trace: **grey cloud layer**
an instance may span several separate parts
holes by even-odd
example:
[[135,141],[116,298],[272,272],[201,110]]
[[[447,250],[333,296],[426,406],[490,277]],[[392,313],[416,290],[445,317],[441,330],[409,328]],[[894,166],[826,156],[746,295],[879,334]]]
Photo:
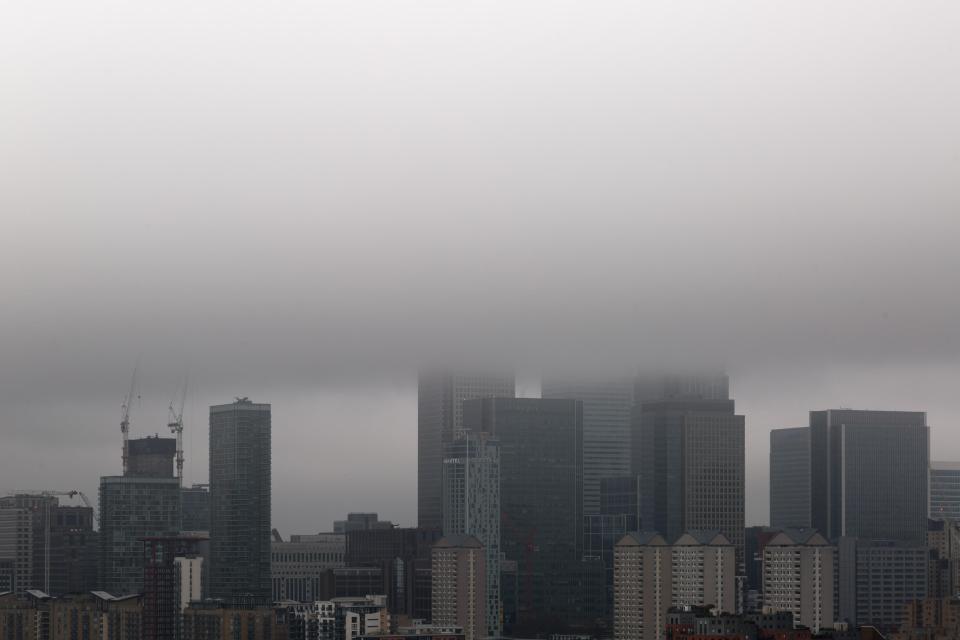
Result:
[[[244,394],[277,404],[277,520],[304,528],[371,503],[399,520],[412,518],[414,412],[411,371],[424,360],[508,359],[525,370],[589,360],[612,364],[697,359],[727,364],[759,455],[767,429],[804,420],[803,411],[832,402],[928,408],[935,428],[960,418],[952,402],[960,350],[960,298],[953,291],[960,264],[960,47],[955,38],[960,9],[950,3],[855,2],[833,5],[746,3],[389,3],[291,3],[272,9],[235,3],[8,7],[1,10],[0,201],[3,229],[0,334],[0,489],[55,481],[95,487],[96,476],[116,467],[116,414],[134,359],[144,359],[144,427],[163,424],[165,407],[187,369],[193,381],[195,461],[203,455],[204,405]],[[357,482],[355,505],[322,488],[365,477],[349,454],[357,438],[374,443],[384,482]],[[762,455],[752,456],[752,514],[764,514]],[[309,515],[295,512],[298,497],[317,506]]]

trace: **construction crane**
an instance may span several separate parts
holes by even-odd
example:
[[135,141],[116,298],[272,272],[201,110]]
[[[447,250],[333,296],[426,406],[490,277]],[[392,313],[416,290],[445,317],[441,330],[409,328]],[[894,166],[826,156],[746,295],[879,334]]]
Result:
[[172,432],[176,437],[176,461],[177,477],[182,489],[183,483],[183,468],[184,462],[183,439],[183,417],[187,387],[187,382],[185,381],[183,386],[178,409],[175,409],[174,404],[171,400],[169,407],[169,419],[168,426]]
[[121,420],[120,424],[123,442],[122,445],[122,457],[123,475],[126,475],[128,470],[128,444],[129,436],[130,414],[135,392],[137,369],[136,365],[132,375],[129,391],[121,408]]
[[[44,507],[44,592],[49,593],[50,589],[50,576],[51,516],[50,511],[51,501],[45,500]],[[42,496],[46,498],[57,497],[68,497],[70,498],[79,497],[86,507],[90,508],[95,522],[99,529],[99,518],[89,499],[83,492],[78,490],[58,491],[21,491],[13,491],[13,495]]]

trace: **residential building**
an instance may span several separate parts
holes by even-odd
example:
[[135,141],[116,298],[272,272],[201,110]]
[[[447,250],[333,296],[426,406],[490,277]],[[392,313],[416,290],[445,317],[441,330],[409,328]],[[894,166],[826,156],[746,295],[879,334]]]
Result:
[[462,534],[447,535],[432,546],[432,623],[444,626],[457,626],[463,629],[465,640],[481,640],[488,637],[489,603],[486,585],[486,553],[482,544],[476,537]]
[[35,570],[34,555],[36,547],[34,541],[35,532],[33,512],[28,508],[5,502],[0,502],[0,562],[4,563],[4,581],[8,590],[20,593],[41,585],[35,580]]
[[634,459],[639,465],[632,470],[641,477],[641,519],[644,527],[661,532],[669,539],[674,539],[686,530],[718,530],[732,542],[737,550],[738,565],[742,566],[744,549],[745,453],[744,416],[736,414],[733,400],[709,400],[694,398],[642,402],[634,408]]
[[[495,637],[500,636],[501,603],[500,590],[501,518],[500,487],[500,454],[499,441],[491,435],[462,430],[447,447],[444,460],[443,483],[443,535],[451,540],[455,536],[472,536],[480,542],[486,555],[484,564],[486,597],[484,608],[486,614],[485,629],[488,634]],[[433,611],[438,610],[434,600]]]
[[100,587],[107,592],[121,596],[141,593],[144,585],[143,560],[143,538],[164,537],[178,536],[180,529],[180,484],[173,471],[176,441],[168,438],[149,437],[140,439],[131,439],[128,444],[128,470],[125,476],[103,476],[100,485],[99,577]]
[[234,403],[210,407],[209,451],[210,471],[210,597],[226,599],[247,594],[268,601],[272,596],[270,563],[271,521],[271,408],[269,404],[254,403],[247,398],[238,398]]
[[930,466],[930,510],[929,517],[938,520],[948,520],[960,522],[960,462],[931,461]]
[[808,529],[811,525],[810,486],[810,429],[806,427],[800,428],[776,429],[770,432],[769,489],[770,526],[780,528]]
[[763,609],[765,613],[790,612],[796,622],[809,628],[816,634],[825,628],[832,628],[837,619],[834,610],[837,555],[836,550],[821,534],[811,529],[783,531],[773,536],[763,547]]
[[240,638],[244,640],[286,640],[289,634],[286,619],[286,612],[278,609],[256,597],[244,598],[239,597],[228,600],[207,600],[200,602],[193,602],[183,611],[182,640],[232,640]]
[[929,430],[924,412],[854,410],[838,409],[810,412],[812,525],[831,539],[846,537],[880,541],[895,541],[921,546],[926,546],[928,508]]
[[291,535],[289,541],[275,540],[271,543],[272,590],[273,601],[282,601],[311,602],[329,599],[333,595],[324,592],[324,574],[331,569],[344,567],[345,545],[345,536],[337,533],[320,533],[308,535]]
[[442,493],[442,463],[445,445],[453,440],[453,435],[463,427],[462,404],[464,400],[491,397],[515,397],[515,379],[512,374],[425,372],[419,376],[418,410],[418,525],[422,528],[441,529],[443,500]]
[[181,613],[194,593],[183,594],[184,574],[180,571],[185,568],[189,575],[193,566],[185,562],[189,559],[196,561],[196,578],[198,582],[202,571],[202,560],[198,552],[199,538],[187,536],[171,536],[167,537],[149,537],[142,539],[143,585],[142,593],[143,615],[143,640],[167,640],[180,636]]
[[547,399],[568,399],[581,401],[583,409],[583,511],[585,515],[604,513],[601,509],[601,481],[605,478],[623,477],[630,474],[630,464],[631,413],[634,400],[634,379],[625,377],[616,377],[592,379],[562,378],[546,378],[542,384],[541,397]]
[[520,398],[489,398],[463,402],[463,426],[475,432],[493,435],[500,441],[501,548],[506,559],[518,561],[520,590],[518,620],[512,633],[563,631],[566,626],[584,619],[580,564],[582,548],[582,403],[575,400]]
[[656,532],[634,532],[626,535],[616,544],[614,552],[614,639],[619,640],[662,640],[666,637],[667,613],[671,607],[688,606],[712,607],[719,612],[733,612],[736,607],[736,550],[730,540],[718,532],[686,532],[672,542]]
[[93,528],[93,511],[91,507],[61,505],[57,496],[50,492],[37,494],[20,493],[0,498],[0,562],[9,567],[0,571],[9,575],[9,579],[0,579],[0,583],[8,583],[10,590],[23,591],[34,588],[53,596],[96,588],[97,560],[97,546],[96,533]]

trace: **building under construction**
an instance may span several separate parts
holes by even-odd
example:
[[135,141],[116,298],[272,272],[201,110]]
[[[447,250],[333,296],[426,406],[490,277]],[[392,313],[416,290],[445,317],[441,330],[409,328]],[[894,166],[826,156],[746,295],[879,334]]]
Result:
[[125,444],[126,456],[126,472],[122,476],[102,476],[100,488],[100,581],[102,589],[116,595],[139,593],[143,590],[143,538],[176,536],[180,530],[180,480],[174,475],[174,461],[177,449],[176,439],[157,437],[128,440]]

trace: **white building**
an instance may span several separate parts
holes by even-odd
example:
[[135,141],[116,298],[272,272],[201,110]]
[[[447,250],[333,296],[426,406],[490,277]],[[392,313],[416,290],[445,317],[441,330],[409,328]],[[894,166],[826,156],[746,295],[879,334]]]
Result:
[[791,612],[796,623],[809,627],[815,635],[823,628],[832,628],[836,618],[834,608],[834,588],[837,565],[836,549],[817,530],[804,529],[800,530],[787,530],[777,534],[765,546],[763,552],[763,609],[765,613]]
[[614,548],[614,636],[616,640],[664,640],[666,615],[671,606],[712,606],[719,612],[733,613],[736,608],[736,549],[727,537],[715,532],[686,532],[670,543],[657,532],[628,533]]

